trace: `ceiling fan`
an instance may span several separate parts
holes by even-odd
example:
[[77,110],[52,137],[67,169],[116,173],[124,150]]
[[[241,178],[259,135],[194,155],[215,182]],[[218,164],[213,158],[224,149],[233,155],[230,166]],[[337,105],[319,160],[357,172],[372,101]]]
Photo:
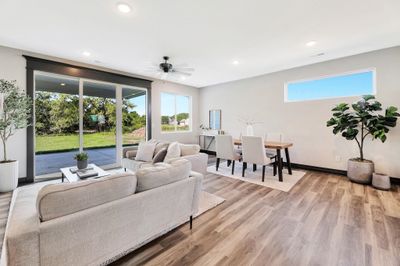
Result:
[[174,78],[179,78],[183,80],[192,75],[194,68],[188,67],[187,68],[187,64],[172,65],[169,61],[169,57],[164,55],[163,59],[164,61],[158,64],[153,64],[148,70],[152,72],[156,72],[156,73],[161,79]]

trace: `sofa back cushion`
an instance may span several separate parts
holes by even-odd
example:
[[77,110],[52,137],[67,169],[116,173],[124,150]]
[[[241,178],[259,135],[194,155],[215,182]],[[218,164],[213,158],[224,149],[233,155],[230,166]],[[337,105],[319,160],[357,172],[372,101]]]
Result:
[[181,180],[185,178],[188,178],[191,170],[191,164],[188,160],[182,159],[172,160],[170,163],[157,163],[153,165],[146,165],[146,167],[142,167],[136,172],[137,180],[137,192],[139,192],[151,189],[158,187]]
[[126,197],[135,193],[136,190],[137,180],[135,175],[130,173],[125,173],[123,174],[117,174],[97,179],[94,179],[71,183],[64,183],[47,185],[40,190],[37,197],[37,208],[40,220],[43,222],[80,211],[86,209],[112,201]]
[[181,156],[185,156],[192,155],[196,154],[200,152],[200,146],[197,144],[180,144]]

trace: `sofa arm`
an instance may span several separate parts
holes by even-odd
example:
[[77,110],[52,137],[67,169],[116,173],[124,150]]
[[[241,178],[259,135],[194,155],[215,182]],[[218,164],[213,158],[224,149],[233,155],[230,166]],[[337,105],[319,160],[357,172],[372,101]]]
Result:
[[191,171],[190,176],[191,178],[195,178],[196,180],[194,191],[193,199],[192,212],[193,215],[197,214],[197,213],[199,209],[199,204],[202,188],[203,175],[197,172]]
[[30,187],[21,187],[14,191],[14,193],[10,208],[10,213],[6,230],[5,235],[6,252],[5,252],[7,263],[7,265],[40,265],[40,245],[39,241],[40,227],[40,221],[37,213],[36,204],[36,198],[38,191],[42,186],[36,186]]
[[136,151],[137,153],[138,147],[139,146],[130,146],[132,147],[127,147],[123,148],[122,154],[123,152],[123,158],[128,158],[126,154],[127,154],[128,151],[134,151],[132,152]]
[[208,159],[208,155],[204,153],[199,153],[192,155],[182,156],[181,158],[185,159],[191,162],[192,167],[191,170],[202,174],[205,175],[207,172]]

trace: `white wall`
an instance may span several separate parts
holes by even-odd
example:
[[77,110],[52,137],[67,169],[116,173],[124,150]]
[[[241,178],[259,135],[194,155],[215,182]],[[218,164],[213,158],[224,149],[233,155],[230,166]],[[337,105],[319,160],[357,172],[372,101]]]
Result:
[[[185,143],[197,142],[197,138],[195,132],[179,133],[171,133],[167,134],[161,133],[160,92],[164,91],[176,93],[192,97],[193,127],[197,128],[199,119],[198,110],[199,90],[193,87],[157,80],[152,83],[152,128],[153,138],[179,141]],[[26,54],[43,58],[97,69],[127,75],[134,76],[130,73],[126,73],[84,64],[47,56],[34,54],[10,48],[0,46],[0,79],[16,80],[21,90],[26,90],[26,61],[21,54]],[[26,130],[19,130],[17,134],[10,138],[8,145],[8,158],[19,160],[20,177],[26,177]],[[0,153],[2,156],[3,148],[0,144]]]
[[[22,56],[21,52],[16,50],[2,47],[0,47],[0,79],[15,80],[17,81],[17,84],[21,90],[26,91],[26,61]],[[7,143],[7,153],[8,159],[15,159],[19,161],[19,173],[20,177],[26,177],[26,129],[17,131],[15,135],[11,137]],[[0,157],[3,161],[3,148],[1,144],[0,151]]]
[[[235,136],[239,136],[241,132],[245,133],[245,125],[237,120],[241,117],[248,116],[262,123],[254,127],[256,134],[261,136],[268,132],[282,132],[287,140],[293,142],[294,146],[291,150],[292,161],[301,164],[345,170],[347,158],[358,156],[356,143],[348,141],[339,136],[334,136],[331,128],[326,128],[326,122],[331,116],[331,110],[338,102],[346,102],[351,103],[359,99],[357,97],[301,102],[284,103],[284,82],[315,77],[374,67],[377,74],[377,99],[382,102],[383,106],[393,105],[400,108],[400,47],[391,48],[302,67],[223,84],[207,87],[200,89],[200,105],[201,123],[208,124],[208,109],[222,109],[222,126],[224,130]],[[365,149],[366,158],[374,160],[377,171],[386,173],[400,178],[400,120],[399,125],[389,133],[388,140],[383,144],[377,140],[373,141],[368,140]],[[335,161],[337,157],[341,157],[339,161]]]

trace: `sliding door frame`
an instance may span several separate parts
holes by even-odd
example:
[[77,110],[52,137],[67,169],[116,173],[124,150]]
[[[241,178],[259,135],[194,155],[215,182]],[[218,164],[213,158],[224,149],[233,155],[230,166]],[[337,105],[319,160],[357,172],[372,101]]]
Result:
[[[147,90],[146,97],[147,106],[146,115],[146,124],[147,122],[146,135],[147,139],[151,139],[151,86],[152,80],[148,80],[95,69],[79,66],[64,63],[23,55],[27,62],[26,82],[27,94],[34,99],[35,95],[35,82],[34,75],[35,71],[39,71],[68,76],[76,78],[80,78],[80,95],[83,91],[83,80],[97,81],[109,83],[113,83],[117,85],[116,92],[117,106],[122,107],[122,92],[121,85],[118,84],[129,86],[142,88]],[[34,107],[31,116],[32,125],[27,128],[27,177],[18,179],[20,183],[30,183],[34,182],[35,174],[35,137],[34,120],[35,112]],[[117,136],[116,144],[117,146],[117,154],[122,156],[122,136],[119,141]],[[117,116],[119,111],[122,118],[122,109],[117,107]],[[83,104],[81,97],[80,98],[80,105]],[[83,124],[79,128],[83,130]],[[81,136],[79,141],[82,141]],[[80,110],[84,111],[81,107]]]

